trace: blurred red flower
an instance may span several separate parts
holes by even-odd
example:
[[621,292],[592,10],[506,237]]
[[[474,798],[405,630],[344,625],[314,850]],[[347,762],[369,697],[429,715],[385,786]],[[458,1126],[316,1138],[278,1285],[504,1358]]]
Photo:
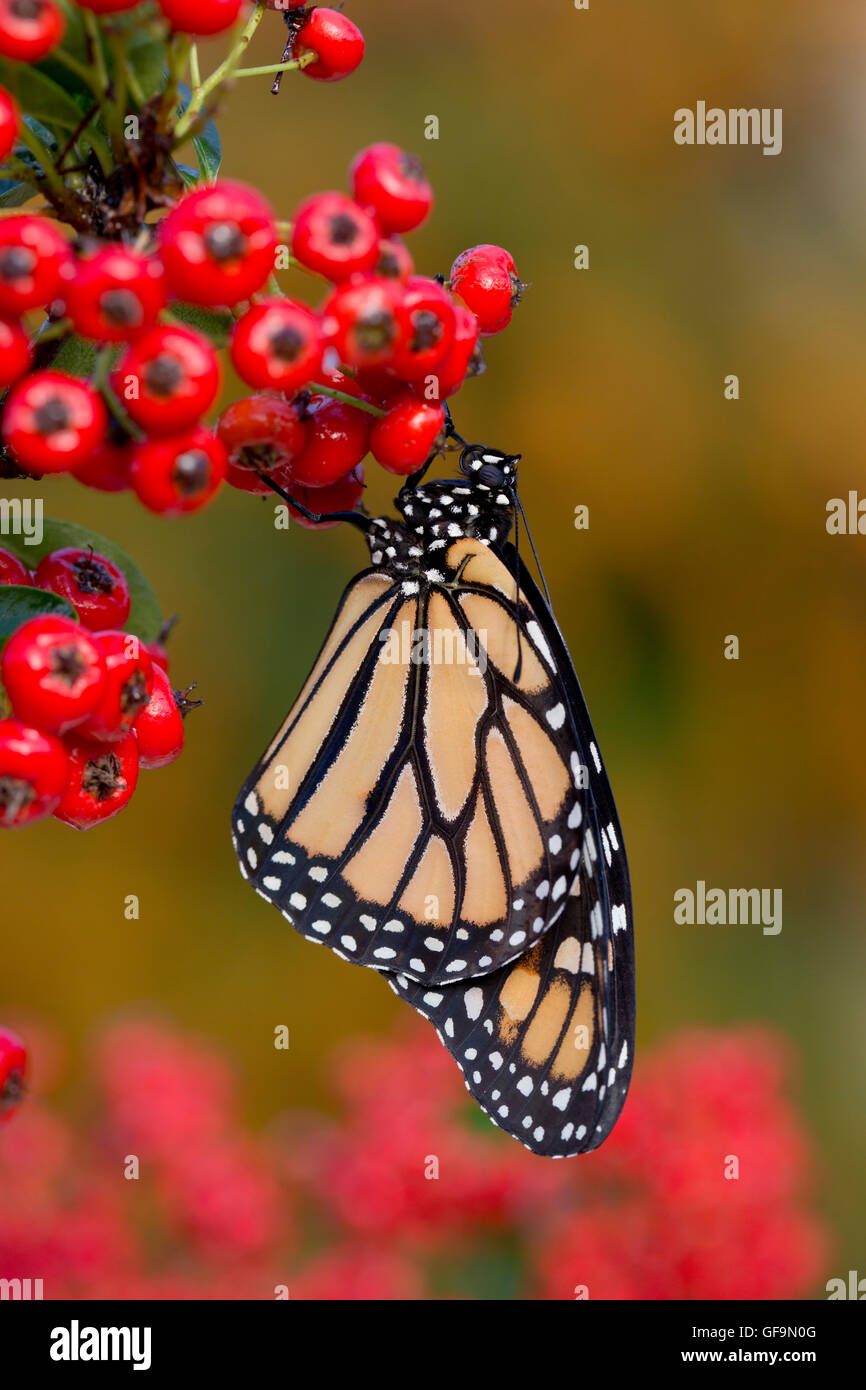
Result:
[[791,1060],[785,1040],[765,1030],[681,1033],[638,1066],[624,1115],[609,1140],[593,1156],[556,1163],[535,1157],[496,1131],[471,1104],[448,1056],[428,1029],[415,1019],[389,1041],[354,1041],[334,1058],[333,1079],[343,1105],[338,1121],[301,1111],[286,1111],[265,1134],[251,1134],[241,1120],[237,1070],[208,1046],[156,1021],[108,1023],[95,1041],[89,1111],[71,1122],[39,1100],[39,1049],[32,1065],[37,1093],[0,1136],[0,1278],[42,1279],[45,1298],[386,1299],[446,1297],[697,1299],[788,1298],[807,1293],[819,1278],[828,1252],[828,1235],[810,1204],[811,1152],[801,1124],[785,1095]]

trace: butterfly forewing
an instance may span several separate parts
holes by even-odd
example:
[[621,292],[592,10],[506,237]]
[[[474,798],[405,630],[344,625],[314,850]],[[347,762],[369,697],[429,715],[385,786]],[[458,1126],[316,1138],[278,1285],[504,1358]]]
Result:
[[364,572],[349,587],[313,671],[287,720],[239,796],[234,815],[235,842],[243,870],[301,933],[357,963],[398,972],[426,984],[452,982],[496,970],[530,948],[560,915],[577,874],[587,791],[582,775],[587,756],[570,712],[570,699],[534,600],[521,593],[519,650],[515,582],[500,559],[476,539],[460,539],[450,546],[433,581],[422,586],[376,570]]

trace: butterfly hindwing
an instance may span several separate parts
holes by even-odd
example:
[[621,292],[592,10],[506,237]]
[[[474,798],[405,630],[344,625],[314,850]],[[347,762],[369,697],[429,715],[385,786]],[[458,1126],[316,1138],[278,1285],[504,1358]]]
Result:
[[515,618],[516,585],[503,561],[477,540],[463,538],[447,548],[440,573],[422,587],[381,570],[365,571],[349,586],[322,651],[291,713],[239,796],[234,815],[235,843],[244,873],[305,937],[326,943],[344,958],[430,984],[450,982],[496,970],[527,950],[559,916],[576,877],[587,793],[580,774],[586,756],[570,713],[570,699],[534,599],[522,591],[520,661]]

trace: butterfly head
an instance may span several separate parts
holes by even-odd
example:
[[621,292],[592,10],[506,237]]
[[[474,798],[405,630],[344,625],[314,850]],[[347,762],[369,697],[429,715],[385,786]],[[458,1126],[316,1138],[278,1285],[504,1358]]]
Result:
[[513,497],[517,486],[517,467],[521,455],[513,456],[479,445],[471,445],[464,448],[460,457],[460,469],[464,476],[473,481],[479,491],[492,491],[503,492]]

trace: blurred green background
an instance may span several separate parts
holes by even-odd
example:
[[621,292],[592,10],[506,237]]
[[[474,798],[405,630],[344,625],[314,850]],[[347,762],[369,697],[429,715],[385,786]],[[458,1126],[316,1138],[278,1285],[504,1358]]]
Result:
[[[633,875],[638,942],[640,1049],[681,1025],[765,1020],[788,1033],[802,1058],[801,1100],[821,1153],[823,1205],[839,1235],[830,1275],[864,1266],[864,864],[866,756],[859,743],[866,697],[866,538],[825,533],[826,501],[860,485],[866,343],[864,304],[863,74],[866,51],[860,6],[769,0],[750,7],[715,1],[537,6],[518,0],[350,0],[348,10],[367,35],[367,59],[351,80],[328,86],[290,75],[275,101],[265,79],[240,85],[222,118],[226,172],[262,186],[285,218],[309,192],[341,186],[355,149],[387,138],[421,153],[438,194],[433,218],[410,242],[419,270],[445,273],[461,248],[488,239],[508,246],[531,287],[507,334],[488,343],[489,372],[453,402],[462,433],[523,454],[522,495],[616,789]],[[3,839],[2,1015],[29,1013],[55,1022],[70,1041],[69,1079],[95,1020],[142,1000],[220,1041],[241,1060],[251,1117],[265,1119],[285,1104],[331,1106],[324,1062],[338,1039],[389,1030],[402,1007],[381,980],[305,943],[239,879],[227,829],[233,797],[305,677],[343,586],[367,556],[355,534],[274,531],[271,504],[227,490],[207,512],[179,523],[152,517],[131,496],[103,497],[66,480],[44,486],[46,512],[88,524],[125,545],[181,622],[172,643],[175,684],[197,679],[208,704],[188,725],[188,749],[175,767],[145,777],[131,809],[85,838],[53,822]],[[784,108],[784,151],[771,159],[756,148],[681,148],[673,143],[673,111],[697,103]],[[701,879],[714,886],[782,888],[784,929],[674,925],[673,892]],[[249,61],[277,62],[284,29],[268,15]],[[372,464],[368,505],[387,507],[393,483]],[[290,1053],[273,1051],[273,1027],[290,1028]],[[124,920],[124,897],[140,896],[141,920]],[[724,400],[725,374],[739,375],[741,399]],[[723,659],[725,635],[739,636],[740,660]],[[575,245],[589,246],[589,270],[573,269]],[[576,505],[589,506],[589,530],[573,528]],[[439,117],[439,140],[424,140],[426,116]]]

